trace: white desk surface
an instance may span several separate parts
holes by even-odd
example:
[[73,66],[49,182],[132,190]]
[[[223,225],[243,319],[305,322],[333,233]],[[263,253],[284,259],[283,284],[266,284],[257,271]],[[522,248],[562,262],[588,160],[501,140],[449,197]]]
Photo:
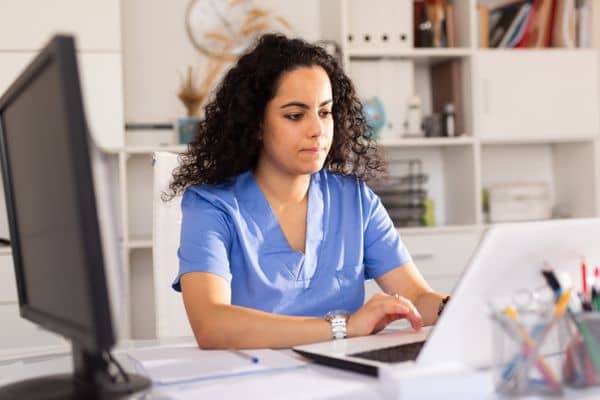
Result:
[[[237,377],[195,383],[154,387],[148,395],[131,397],[151,400],[216,398],[220,400],[231,399],[268,399],[272,398],[297,399],[383,399],[382,395],[379,391],[379,381],[375,378],[309,363],[305,366],[294,370]],[[72,370],[72,362],[68,347],[55,346],[47,349],[40,348],[35,351],[28,349],[22,349],[23,358],[16,352],[0,353],[0,386],[20,380],[45,375],[65,373]],[[113,354],[120,360],[126,369],[132,370],[127,357],[121,357],[130,349],[194,343],[193,338],[177,338],[173,339],[124,341],[113,350]],[[282,350],[297,357],[302,358],[289,350]]]
[[[280,398],[288,400],[301,399],[379,399],[396,398],[395,393],[384,390],[383,384],[380,379],[310,363],[305,366],[295,370],[246,376],[185,384],[154,387],[151,392],[131,397],[135,399],[155,400],[180,399],[216,398],[220,400],[231,399],[261,399]],[[35,352],[29,349],[23,349],[21,359],[15,352],[0,354],[0,386],[16,381],[39,376],[70,372],[72,368],[69,347],[55,347],[47,349],[39,349]],[[112,353],[123,362],[125,369],[131,369],[131,365],[127,363],[128,357],[122,357],[128,350],[136,348],[159,347],[181,344],[194,343],[193,338],[177,338],[173,339],[125,341],[119,344]],[[600,399],[600,388],[593,390],[573,390],[567,389],[563,398],[574,399]],[[451,393],[445,393],[444,398],[452,398]],[[296,355],[291,350],[281,350]],[[487,398],[496,399],[493,394]],[[539,397],[527,397],[527,399],[535,399]],[[414,396],[420,400],[423,396]]]

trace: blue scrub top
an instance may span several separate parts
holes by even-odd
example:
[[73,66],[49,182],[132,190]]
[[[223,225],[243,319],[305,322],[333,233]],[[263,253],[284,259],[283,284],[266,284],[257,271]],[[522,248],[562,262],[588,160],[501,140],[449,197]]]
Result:
[[183,274],[196,271],[214,273],[231,284],[232,304],[278,314],[321,317],[329,311],[341,308],[352,313],[364,304],[364,280],[377,277],[411,260],[410,256],[381,201],[364,182],[352,176],[340,176],[324,169],[313,174],[309,185],[305,253],[299,252],[290,247],[271,208],[251,172],[242,173],[226,184],[190,186],[184,193],[181,206],[183,214],[179,251],[180,269],[172,287],[180,292],[180,279]]

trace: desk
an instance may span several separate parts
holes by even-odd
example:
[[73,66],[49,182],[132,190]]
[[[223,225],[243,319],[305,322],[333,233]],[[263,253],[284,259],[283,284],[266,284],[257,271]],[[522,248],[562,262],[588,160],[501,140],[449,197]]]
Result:
[[[151,400],[215,398],[220,400],[231,399],[269,399],[274,398],[295,399],[385,399],[394,397],[379,379],[310,363],[299,369],[275,373],[269,373],[180,385],[154,387],[149,393],[137,395],[131,398]],[[9,358],[0,359],[0,385],[4,385],[12,382],[37,376],[71,372],[72,366],[68,348],[59,349],[54,347],[51,354],[33,355],[29,351],[25,351],[26,357],[17,358],[13,355]],[[193,343],[191,338],[125,341],[119,344],[113,352],[126,369],[133,369],[132,364],[126,356],[128,350],[135,349]],[[600,389],[578,391],[567,389],[563,398],[591,400],[600,398]],[[445,397],[452,398],[451,393],[445,393]],[[292,354],[291,350],[281,350]],[[416,397],[421,400],[422,396]]]
[[[269,399],[273,398],[294,399],[383,399],[378,379],[318,365],[312,363],[298,369],[274,373],[268,373],[179,385],[172,385],[153,388],[150,394],[143,396],[135,396],[131,398],[156,399],[204,399],[213,398],[221,400],[230,399]],[[72,363],[68,347],[61,348],[53,347],[49,353],[42,352],[34,356],[30,350],[23,351],[26,357],[20,358],[14,353],[0,360],[0,386],[20,380],[39,376],[72,372]],[[194,343],[192,338],[145,340],[123,341],[112,351],[126,369],[133,370],[133,365],[126,355],[128,350],[134,349]],[[297,357],[301,357],[289,350],[282,350]]]

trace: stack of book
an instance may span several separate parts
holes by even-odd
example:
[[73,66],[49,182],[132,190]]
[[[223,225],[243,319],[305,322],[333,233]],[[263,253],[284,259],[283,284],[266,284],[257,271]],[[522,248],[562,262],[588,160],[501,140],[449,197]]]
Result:
[[478,5],[480,32],[480,47],[509,48],[554,47],[591,47],[592,37],[592,24],[593,8],[599,6],[598,0],[479,0]]
[[414,0],[413,6],[414,47],[456,47],[455,19],[455,9],[452,0]]
[[428,175],[422,172],[421,160],[417,159],[395,161],[407,165],[407,174],[399,176],[389,176],[379,180],[368,183],[372,189],[380,198],[395,226],[402,227],[423,225],[423,215],[425,211],[425,201],[427,197],[427,192],[424,186],[428,179]]

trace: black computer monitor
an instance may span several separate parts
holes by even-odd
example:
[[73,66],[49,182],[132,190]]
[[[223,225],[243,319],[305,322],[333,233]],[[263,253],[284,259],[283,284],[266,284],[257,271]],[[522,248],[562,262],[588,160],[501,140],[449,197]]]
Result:
[[21,316],[70,340],[72,344],[74,372],[68,375],[45,377],[16,383],[0,388],[0,398],[41,398],[40,395],[89,398],[94,397],[115,397],[150,386],[146,379],[124,373],[110,354],[115,341],[105,270],[105,260],[98,216],[89,137],[82,101],[74,39],[69,36],[55,36],[40,52],[0,99],[0,154],[19,303]]

